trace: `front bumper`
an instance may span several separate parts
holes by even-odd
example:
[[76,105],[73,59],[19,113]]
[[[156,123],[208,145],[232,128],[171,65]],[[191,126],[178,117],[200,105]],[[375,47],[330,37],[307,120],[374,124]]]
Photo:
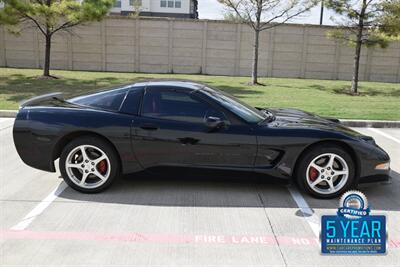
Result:
[[382,174],[378,174],[364,177],[360,178],[359,183],[369,183],[382,182],[386,182],[390,180],[391,179],[390,175],[390,171],[389,171],[386,173]]

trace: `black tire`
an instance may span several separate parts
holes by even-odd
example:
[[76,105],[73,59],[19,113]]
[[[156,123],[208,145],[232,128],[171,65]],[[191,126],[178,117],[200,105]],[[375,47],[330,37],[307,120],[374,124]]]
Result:
[[[84,193],[97,193],[102,191],[109,187],[113,182],[119,175],[120,166],[119,159],[115,150],[109,143],[105,141],[100,138],[93,136],[83,136],[75,139],[68,143],[63,149],[60,157],[59,166],[61,174],[64,180],[69,186],[78,191]],[[86,145],[95,147],[101,150],[107,156],[109,161],[109,165],[111,165],[106,168],[110,168],[108,178],[101,184],[97,187],[90,188],[86,188],[78,185],[73,181],[73,178],[69,177],[67,170],[66,165],[67,158],[71,151],[72,151],[83,145]],[[97,177],[92,176],[94,180]]]
[[[355,187],[356,186],[355,177],[356,171],[355,169],[356,167],[352,158],[348,152],[344,149],[339,146],[328,144],[317,146],[304,153],[299,160],[295,174],[297,183],[300,189],[309,194],[315,197],[320,198],[327,199],[334,198]],[[344,160],[348,167],[348,177],[346,182],[343,182],[343,186],[337,186],[341,189],[333,193],[323,193],[317,192],[313,190],[307,181],[307,171],[309,166],[313,160],[319,156],[328,153],[335,154],[339,156]],[[333,180],[333,177],[328,177]],[[325,182],[327,187],[329,185]],[[325,186],[324,182],[322,186]]]

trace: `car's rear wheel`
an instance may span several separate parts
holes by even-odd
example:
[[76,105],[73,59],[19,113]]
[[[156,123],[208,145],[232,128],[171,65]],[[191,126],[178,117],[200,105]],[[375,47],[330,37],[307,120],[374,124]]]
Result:
[[297,174],[297,181],[300,188],[314,196],[321,198],[333,198],[340,195],[354,186],[355,174],[355,164],[348,152],[340,147],[332,145],[323,145],[314,148],[307,152],[300,160],[296,174]]
[[77,191],[88,193],[96,193],[102,191],[111,185],[111,184],[117,176],[119,171],[118,157],[111,145],[99,138],[88,136],[75,139],[65,146],[61,154],[59,163],[62,176],[67,184]]

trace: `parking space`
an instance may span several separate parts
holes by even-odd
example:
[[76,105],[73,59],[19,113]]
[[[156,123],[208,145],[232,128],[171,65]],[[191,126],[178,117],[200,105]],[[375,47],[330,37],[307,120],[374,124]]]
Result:
[[108,190],[100,194],[89,195],[79,193],[65,186],[57,173],[42,172],[24,165],[16,153],[12,139],[12,119],[0,119],[0,210],[0,247],[1,266],[47,265],[118,266],[144,265],[149,266],[264,266],[268,265],[285,266],[306,265],[310,266],[329,265],[396,265],[400,256],[400,150],[400,129],[374,129],[360,128],[355,130],[372,136],[392,156],[392,182],[359,186],[366,194],[374,212],[388,215],[390,246],[388,256],[353,257],[341,256],[320,256],[318,244],[319,219],[321,215],[334,213],[338,206],[338,200],[317,200],[301,193],[295,187],[282,183],[261,179],[251,174],[243,177],[198,175],[189,172],[172,175],[134,175],[121,178]]

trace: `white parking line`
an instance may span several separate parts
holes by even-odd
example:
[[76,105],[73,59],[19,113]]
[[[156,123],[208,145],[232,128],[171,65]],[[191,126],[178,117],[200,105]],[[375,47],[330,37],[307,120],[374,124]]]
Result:
[[400,140],[382,131],[375,128],[366,128],[371,131],[379,134],[385,137],[386,137],[386,138],[398,143],[399,144],[400,144]]
[[44,199],[34,208],[18,223],[12,227],[11,226],[11,230],[23,230],[27,228],[34,220],[34,219],[42,213],[67,187],[67,185],[63,182],[59,184],[57,188],[55,189]]
[[293,186],[289,186],[288,189],[292,197],[303,214],[305,219],[316,237],[319,238],[320,229],[319,218],[309,206],[308,204],[299,191]]

